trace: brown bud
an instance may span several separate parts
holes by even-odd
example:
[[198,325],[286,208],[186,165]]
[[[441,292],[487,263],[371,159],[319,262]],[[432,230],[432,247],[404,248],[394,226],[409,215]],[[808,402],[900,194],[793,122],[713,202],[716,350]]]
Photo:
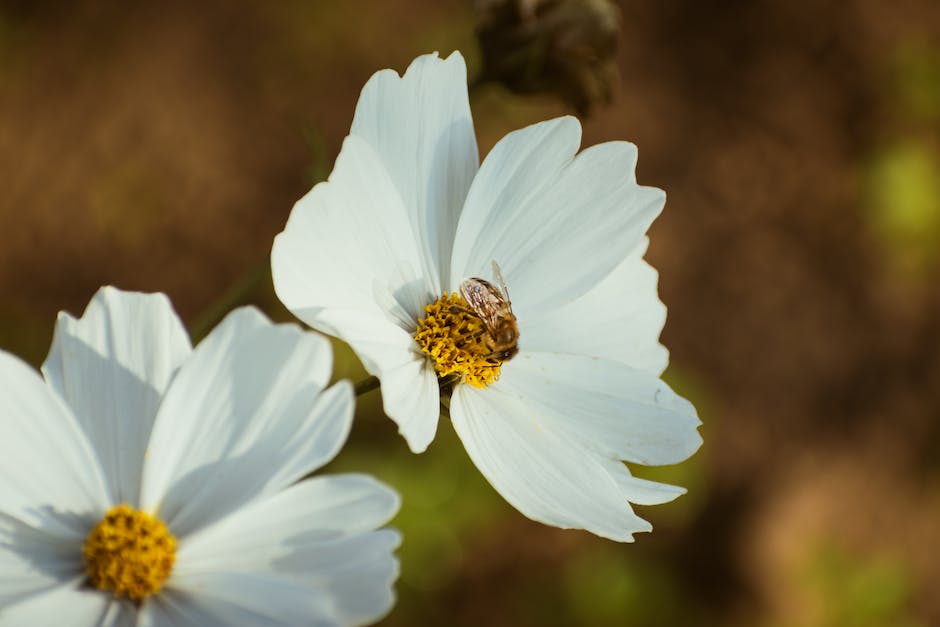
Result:
[[619,9],[609,0],[475,0],[477,19],[477,36],[481,46],[484,65],[479,82],[499,82],[516,93],[553,93],[585,116],[595,104],[609,102],[613,88],[619,78],[615,57],[619,34]]

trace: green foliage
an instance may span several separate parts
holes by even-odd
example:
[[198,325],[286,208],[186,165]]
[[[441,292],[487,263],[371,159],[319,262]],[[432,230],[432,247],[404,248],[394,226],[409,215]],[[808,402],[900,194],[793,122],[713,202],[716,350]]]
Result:
[[375,438],[370,442],[356,434],[334,463],[328,468],[329,472],[365,472],[376,476],[396,489],[402,496],[402,508],[391,524],[404,534],[404,543],[399,551],[402,567],[399,591],[406,606],[413,597],[416,604],[422,604],[420,598],[451,583],[469,556],[467,552],[473,541],[495,531],[505,522],[505,517],[511,510],[476,470],[447,420],[441,420],[436,438],[427,452],[421,455],[412,454],[402,439],[389,428],[393,423],[380,414],[357,419],[358,427],[381,432],[384,437]]
[[876,155],[869,179],[870,218],[875,231],[881,236],[894,260],[903,268],[914,272],[923,271],[937,262],[940,251],[940,156],[934,148],[927,143],[909,139],[897,142]]
[[896,52],[894,60],[894,70],[897,90],[905,107],[916,116],[928,119],[940,119],[940,48],[923,43],[908,43]]
[[572,624],[599,626],[615,626],[632,625],[643,626],[688,624],[686,607],[681,598],[680,588],[668,570],[650,560],[641,557],[642,553],[634,548],[600,543],[596,543],[587,550],[580,552],[567,566],[565,573],[565,586],[566,600],[572,612]]
[[820,545],[810,556],[806,568],[804,583],[812,592],[821,609],[820,627],[882,627],[888,625],[896,627],[920,627],[920,623],[911,616],[910,603],[912,596],[911,577],[902,560],[889,555],[865,555],[853,554],[834,544]]

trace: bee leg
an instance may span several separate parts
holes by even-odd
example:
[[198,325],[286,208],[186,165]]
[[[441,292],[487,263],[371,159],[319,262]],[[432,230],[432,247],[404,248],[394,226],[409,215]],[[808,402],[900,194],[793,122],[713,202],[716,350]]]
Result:
[[459,336],[462,343],[475,343],[477,342],[488,333],[485,327],[480,329],[469,333],[465,333]]

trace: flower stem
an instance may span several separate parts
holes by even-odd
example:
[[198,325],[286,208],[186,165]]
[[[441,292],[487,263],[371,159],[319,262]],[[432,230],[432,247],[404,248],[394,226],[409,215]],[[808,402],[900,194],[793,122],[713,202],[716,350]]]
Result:
[[190,329],[190,335],[194,341],[200,340],[235,307],[246,303],[251,295],[265,280],[270,274],[270,264],[266,259],[251,270],[248,274],[244,275],[217,300],[195,320]]
[[380,386],[380,382],[378,378],[374,376],[370,376],[354,385],[354,391],[356,398],[381,387]]

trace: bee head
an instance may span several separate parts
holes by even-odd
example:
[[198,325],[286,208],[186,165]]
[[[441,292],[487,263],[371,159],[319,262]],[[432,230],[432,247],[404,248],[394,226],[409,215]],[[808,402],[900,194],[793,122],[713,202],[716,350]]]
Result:
[[499,344],[513,344],[517,339],[517,331],[513,325],[508,324],[503,326],[498,330],[497,337]]

